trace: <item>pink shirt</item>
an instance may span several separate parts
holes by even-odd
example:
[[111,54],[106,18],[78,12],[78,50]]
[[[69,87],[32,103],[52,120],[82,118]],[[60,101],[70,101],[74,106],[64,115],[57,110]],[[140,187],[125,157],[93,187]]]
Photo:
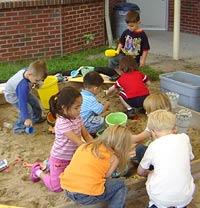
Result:
[[82,121],[80,116],[75,119],[71,120],[61,117],[61,116],[56,119],[55,130],[55,140],[53,146],[51,150],[51,156],[58,159],[65,160],[71,160],[72,157],[74,153],[78,146],[73,142],[66,136],[63,134],[70,131],[73,131],[77,136],[81,137],[81,133]]

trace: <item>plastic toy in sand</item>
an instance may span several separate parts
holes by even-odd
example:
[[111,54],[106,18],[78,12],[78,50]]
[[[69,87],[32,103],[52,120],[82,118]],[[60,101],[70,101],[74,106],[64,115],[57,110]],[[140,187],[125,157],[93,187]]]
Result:
[[5,170],[8,166],[8,163],[6,159],[2,159],[4,160],[0,160],[0,171],[1,171]]
[[56,117],[55,119],[54,117],[50,111],[47,113],[47,122],[50,126],[54,126],[56,121]]
[[32,134],[35,133],[35,129],[31,126],[25,128],[25,132],[28,134]]
[[84,76],[83,77],[88,73],[92,71],[94,71],[95,67],[91,66],[82,66],[76,70],[72,70],[70,74],[71,77],[74,78],[80,75]]
[[176,114],[176,125],[178,133],[187,133],[187,131],[189,127],[192,117],[192,113],[189,109],[183,108],[184,109],[180,109]]
[[178,102],[179,98],[180,95],[178,93],[172,92],[166,92],[167,97],[168,96],[173,110],[176,110],[178,106]]
[[105,52],[105,56],[109,57],[113,57],[119,54],[119,51],[117,50],[111,49],[107,49]]
[[125,113],[121,112],[113,112],[115,113],[111,113],[106,116],[105,121],[108,126],[119,125],[123,125],[125,126],[127,122],[128,117],[127,116]]

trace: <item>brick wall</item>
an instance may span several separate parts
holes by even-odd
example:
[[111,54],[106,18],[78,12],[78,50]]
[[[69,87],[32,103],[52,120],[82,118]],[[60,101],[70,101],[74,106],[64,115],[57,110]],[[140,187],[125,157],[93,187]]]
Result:
[[90,47],[97,47],[105,44],[104,13],[104,2],[101,0],[51,0],[47,1],[41,0],[37,1],[31,0],[14,0],[7,1],[5,2],[0,2],[0,61],[10,61],[24,59],[33,59],[41,57],[50,57],[60,55],[63,53],[68,53],[81,50],[84,46],[85,43],[82,35],[91,33],[94,34],[95,39]]
[[77,51],[85,47],[85,42],[83,38],[83,34],[95,34],[95,38],[90,47],[100,46],[104,44],[105,44],[105,39],[104,18],[104,3],[98,3],[94,4],[87,4],[73,5],[63,8],[63,25],[62,23],[63,31],[63,47],[64,53],[72,52]]
[[[200,35],[200,0],[181,0],[181,23],[180,28],[182,32],[190,33]],[[173,16],[174,10],[174,0],[169,0],[169,15],[168,24],[169,30],[173,30],[173,22],[174,14]]]

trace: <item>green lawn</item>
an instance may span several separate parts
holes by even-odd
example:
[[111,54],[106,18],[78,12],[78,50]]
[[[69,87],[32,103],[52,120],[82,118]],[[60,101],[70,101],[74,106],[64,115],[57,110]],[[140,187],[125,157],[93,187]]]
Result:
[[[101,47],[101,48],[84,51],[77,53],[70,54],[62,57],[56,57],[46,60],[47,62],[49,73],[54,74],[58,72],[62,72],[71,69],[76,69],[80,67],[81,66],[98,66],[100,67],[107,66],[108,60],[108,59],[104,54],[106,47]],[[5,81],[19,70],[22,68],[26,67],[34,60],[23,60],[25,61],[6,62],[0,63],[0,79],[1,81]],[[151,80],[158,80],[159,75],[160,73],[156,71],[152,68],[149,66],[147,66],[141,70],[151,78]]]

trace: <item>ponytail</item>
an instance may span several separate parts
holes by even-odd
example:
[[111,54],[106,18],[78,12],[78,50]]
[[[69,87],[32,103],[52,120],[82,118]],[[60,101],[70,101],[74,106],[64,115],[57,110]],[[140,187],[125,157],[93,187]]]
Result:
[[58,114],[59,115],[65,118],[67,118],[69,119],[68,115],[65,115],[63,111],[63,108],[67,108],[68,109],[72,106],[76,99],[77,98],[81,96],[80,92],[78,90],[73,87],[67,86],[69,87],[64,87],[60,92],[55,95],[52,96],[49,101],[50,108],[50,112],[51,112],[54,118],[56,118]]
[[51,97],[49,101],[50,111],[53,117],[56,119],[56,115],[58,114],[57,104],[58,96],[59,93],[56,94],[52,96]]

